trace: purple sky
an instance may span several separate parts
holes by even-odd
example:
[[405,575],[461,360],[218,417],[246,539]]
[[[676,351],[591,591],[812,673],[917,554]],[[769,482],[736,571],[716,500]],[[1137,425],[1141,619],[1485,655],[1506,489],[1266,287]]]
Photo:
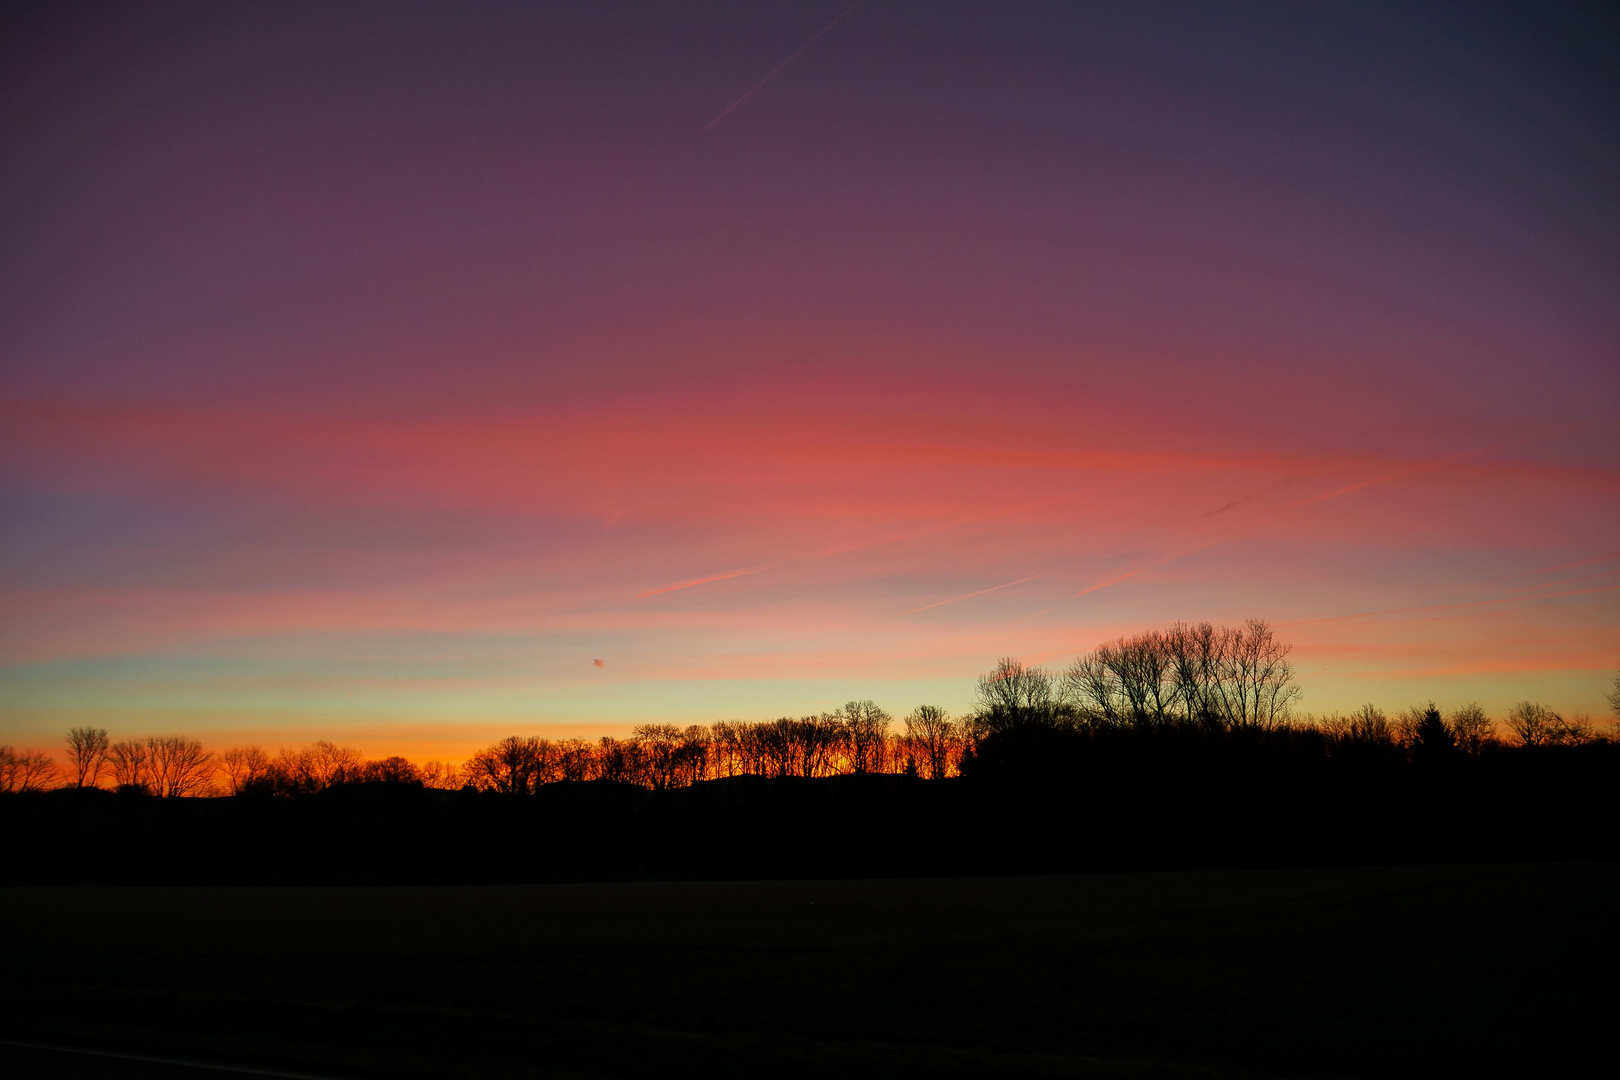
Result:
[[764,83],[849,4],[47,4],[10,7],[0,38],[0,516],[0,741],[47,745],[69,722],[272,742],[321,735],[386,749],[456,752],[495,731],[616,731],[636,721],[775,716],[871,696],[898,714],[924,701],[965,709],[973,677],[1004,653],[1058,666],[1106,638],[1179,619],[1268,617],[1294,645],[1307,709],[1537,700],[1595,714],[1620,657],[1620,505],[1617,17],[1596,5],[914,4],[867,0]]

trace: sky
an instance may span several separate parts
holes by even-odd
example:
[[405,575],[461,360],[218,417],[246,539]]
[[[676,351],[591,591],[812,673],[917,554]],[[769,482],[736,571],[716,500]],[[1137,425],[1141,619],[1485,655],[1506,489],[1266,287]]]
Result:
[[372,753],[457,758],[504,734],[623,735],[634,724],[798,716],[868,697],[898,716],[923,703],[969,709],[975,678],[1005,654],[1057,669],[1106,640],[1179,621],[1265,619],[1290,643],[1305,711],[1478,700],[1497,716],[1521,699],[1599,718],[1620,658],[1620,20],[1611,6],[1546,4],[806,3],[15,4],[0,20],[0,742],[51,747],[72,724],[275,747],[325,737]]

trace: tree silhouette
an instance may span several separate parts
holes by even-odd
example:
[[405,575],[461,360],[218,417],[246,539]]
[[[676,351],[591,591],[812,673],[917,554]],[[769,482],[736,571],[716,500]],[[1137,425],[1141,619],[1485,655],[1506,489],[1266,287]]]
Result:
[[583,739],[573,738],[558,744],[557,762],[558,778],[564,781],[583,781],[591,778],[596,774],[593,747]]
[[990,672],[980,677],[977,683],[977,703],[981,721],[990,733],[1012,730],[1028,726],[1053,726],[1060,722],[1059,705],[1052,677],[1042,668],[1025,666],[1013,657],[1003,657]]
[[229,748],[220,757],[220,770],[223,774],[231,794],[238,795],[263,788],[271,777],[273,762],[266,752],[259,746]]
[[66,739],[69,766],[72,770],[75,788],[95,787],[105,764],[110,745],[108,733],[105,729],[90,727],[74,727],[68,733]]
[[684,786],[710,778],[711,759],[713,742],[709,729],[702,725],[689,725],[682,734],[682,742],[677,754],[678,782]]
[[954,724],[945,710],[937,706],[926,705],[915,708],[904,720],[906,745],[920,775],[927,779],[944,779],[961,751],[958,725]]
[[1455,738],[1443,719],[1437,707],[1431,702],[1423,711],[1416,725],[1411,744],[1413,764],[1432,765],[1447,761],[1458,751]]
[[459,766],[453,763],[435,759],[425,762],[418,771],[422,783],[426,788],[449,790],[460,787],[463,782],[462,772]]
[[150,754],[145,740],[131,739],[113,743],[109,748],[106,760],[117,788],[127,792],[146,792],[151,790],[149,767]]
[[848,702],[841,711],[844,740],[849,772],[858,773],[884,772],[888,764],[889,728],[893,718],[870,700]]
[[[1075,660],[1056,683],[1056,700],[1045,708],[1087,726],[1146,728],[1190,724],[1212,729],[1272,729],[1286,723],[1299,694],[1287,656],[1289,651],[1263,620],[1251,619],[1239,628],[1218,628],[1206,622],[1193,625],[1177,624],[1166,631],[1154,631],[1105,644]],[[1039,688],[1021,668],[1015,672],[1006,660],[981,682],[981,711],[996,729],[1001,717],[1041,711],[1032,698],[1020,707],[1011,700],[1016,690],[1039,697]],[[986,688],[986,678],[999,686]],[[987,698],[986,689],[1000,690]]]
[[[470,853],[530,843],[513,829],[581,830],[599,851],[588,865],[686,873],[693,867],[659,860],[684,858],[728,872],[777,874],[838,863],[848,873],[951,869],[961,865],[1020,868],[1149,863],[1203,850],[1214,862],[1286,843],[1299,854],[1354,851],[1361,857],[1403,859],[1418,849],[1398,846],[1474,842],[1473,855],[1489,854],[1489,798],[1526,805],[1560,798],[1611,768],[1618,745],[1595,734],[1590,721],[1522,701],[1509,716],[1510,743],[1498,742],[1492,721],[1475,702],[1444,716],[1432,702],[1390,715],[1370,703],[1345,716],[1296,716],[1287,650],[1260,621],[1233,628],[1185,624],[1117,639],[1078,657],[1061,677],[1005,657],[978,680],[976,707],[956,719],[935,705],[914,708],[895,735],[889,713],[870,700],[850,701],[834,712],[707,725],[641,724],[625,739],[551,741],[514,735],[473,754],[462,767],[395,756],[374,760],[325,740],[269,757],[261,747],[234,747],[215,757],[195,740],[174,736],[111,741],[99,728],[70,731],[71,782],[89,787],[108,774],[121,789],[172,797],[220,792],[277,796],[231,804],[220,822],[247,823],[274,848],[280,821],[359,828],[393,856],[430,841]],[[49,757],[0,747],[0,790],[39,790],[55,780]],[[80,815],[113,811],[146,821],[201,820],[202,807],[175,814],[122,802],[41,799],[8,807],[74,806]],[[310,799],[292,816],[277,808],[337,786],[370,782],[457,790],[427,797],[362,785],[335,799]],[[823,778],[905,773],[928,784],[869,782],[816,785]],[[670,837],[733,834],[740,840],[703,853]],[[887,838],[849,824],[869,820],[907,821],[905,834]],[[740,776],[758,779],[690,794],[677,790]],[[527,799],[491,816],[486,794]],[[565,795],[542,787],[606,781]],[[1421,824],[1401,840],[1401,821]]]
[[408,760],[399,756],[392,756],[378,760],[365,762],[358,770],[358,775],[361,780],[368,782],[382,782],[421,785],[423,781],[420,771]]
[[13,746],[0,746],[0,792],[19,793],[43,791],[52,786],[56,779],[56,770],[52,759],[43,753],[29,750],[17,751]]
[[666,724],[637,725],[633,730],[633,737],[639,741],[643,754],[647,777],[653,790],[661,790],[674,786],[681,771],[680,751],[684,742],[683,732],[675,726]]
[[1507,726],[1522,747],[1532,748],[1557,742],[1563,719],[1554,711],[1536,703],[1525,701],[1516,704],[1509,711]]
[[213,755],[205,751],[199,741],[179,736],[157,736],[147,740],[148,784],[155,795],[171,798],[206,794],[209,790],[214,769]]
[[312,794],[357,778],[364,757],[357,748],[341,747],[327,740],[319,740],[298,750],[281,749],[272,765],[272,772],[276,788],[282,791]]
[[1478,757],[1487,747],[1496,744],[1495,724],[1477,703],[1471,702],[1459,707],[1453,712],[1449,721],[1449,727],[1454,741],[1459,750],[1472,757]]
[[541,764],[541,740],[534,737],[510,736],[491,747],[474,754],[462,767],[469,783],[482,790],[490,790],[512,795],[528,794],[534,789]]

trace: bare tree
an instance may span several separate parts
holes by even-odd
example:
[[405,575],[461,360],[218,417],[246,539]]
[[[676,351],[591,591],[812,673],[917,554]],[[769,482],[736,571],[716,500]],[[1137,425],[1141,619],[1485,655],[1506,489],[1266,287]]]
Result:
[[66,738],[69,764],[74,776],[74,786],[79,789],[96,786],[105,764],[110,744],[108,733],[105,729],[85,726],[70,729]]
[[596,775],[598,779],[622,783],[647,784],[649,772],[646,752],[636,739],[620,740],[606,735],[599,740],[596,755]]
[[29,750],[17,751],[13,746],[0,746],[0,792],[19,793],[42,791],[54,786],[57,775],[53,760],[47,755],[41,752]]
[[851,734],[840,711],[803,717],[786,723],[786,735],[789,743],[793,774],[805,777],[813,777],[837,774],[852,761]]
[[566,781],[584,781],[592,778],[596,771],[593,747],[582,739],[574,738],[558,743],[558,767],[559,779]]
[[732,777],[748,772],[742,745],[742,724],[734,722],[717,720],[711,727],[711,750],[714,774],[718,777]]
[[870,700],[848,702],[841,711],[845,749],[849,770],[854,773],[883,772],[887,768],[888,730],[893,718]]
[[1617,724],[1620,724],[1620,674],[1617,674],[1612,681],[1612,690],[1607,696],[1608,704]]
[[1572,746],[1583,745],[1598,741],[1595,725],[1589,715],[1583,713],[1561,718],[1555,727],[1551,741],[1557,745]]
[[1003,657],[990,672],[979,678],[977,686],[977,703],[980,716],[991,732],[1031,725],[1052,726],[1059,720],[1058,701],[1052,677],[1042,668],[1025,666],[1013,657]]
[[757,765],[754,771],[770,776],[779,777],[796,775],[798,758],[796,751],[797,735],[794,730],[795,720],[790,717],[782,717],[777,720],[747,725],[746,734],[750,753]]
[[1412,705],[1398,712],[1393,720],[1393,724],[1397,740],[1403,748],[1410,749],[1416,742],[1425,719],[1427,706],[1422,705]]
[[1230,687],[1226,702],[1228,721],[1232,726],[1270,729],[1286,724],[1293,703],[1301,693],[1293,683],[1293,670],[1287,659],[1290,647],[1276,640],[1272,630],[1263,620],[1251,618],[1233,634],[1223,672]]
[[[1058,692],[1062,700],[1074,706],[1082,723],[1094,727],[1108,727],[1126,722],[1131,714],[1116,672],[1097,651],[1080,657],[1063,673],[1058,682]],[[980,716],[989,714],[982,710]]]
[[677,753],[677,766],[679,770],[681,783],[689,785],[708,778],[710,774],[710,762],[713,743],[713,737],[708,727],[701,725],[689,725],[683,733],[681,745]]
[[1092,675],[1093,683],[1100,678],[1114,700],[1106,710],[1113,715],[1122,716],[1135,726],[1162,724],[1169,720],[1169,710],[1176,696],[1171,676],[1174,669],[1164,636],[1154,632],[1101,646],[1093,653],[1093,662],[1103,670]]
[[239,795],[264,783],[271,776],[272,762],[268,754],[259,746],[229,748],[220,756],[220,766],[231,794]]
[[1458,748],[1469,756],[1477,757],[1490,745],[1497,741],[1495,725],[1477,702],[1470,702],[1454,710],[1447,724]]
[[632,737],[638,742],[645,759],[646,775],[650,784],[656,791],[675,786],[680,763],[679,753],[684,740],[683,732],[675,726],[666,724],[643,724],[633,728]]
[[479,789],[514,795],[528,794],[534,789],[540,764],[540,740],[534,737],[510,736],[496,744],[478,752],[468,759],[463,768],[468,782]]
[[1386,714],[1376,706],[1370,703],[1344,717],[1337,714],[1317,719],[1316,725],[1334,747],[1376,747],[1393,750],[1400,746],[1397,729],[1389,720]]
[[155,736],[147,741],[149,777],[154,794],[168,798],[203,795],[209,793],[214,768],[213,755],[205,751],[200,742],[180,736]]
[[1214,729],[1225,726],[1227,714],[1226,700],[1221,688],[1221,663],[1231,631],[1218,629],[1206,621],[1192,625],[1177,623],[1163,635],[1163,645],[1169,655],[1169,676],[1174,685],[1175,697],[1183,719],[1191,723]]
[[358,771],[359,778],[364,781],[397,783],[422,785],[421,774],[417,767],[405,758],[398,756],[391,756],[386,758],[364,762]]
[[943,779],[953,764],[953,758],[960,755],[960,741],[958,725],[954,724],[945,710],[936,706],[924,705],[916,708],[904,719],[906,744],[918,767],[918,771],[927,779]]
[[351,781],[357,778],[363,763],[363,754],[355,747],[340,747],[330,741],[318,740],[305,749],[312,774],[323,788]]
[[[1186,723],[1217,729],[1271,729],[1288,723],[1293,703],[1300,697],[1287,656],[1289,651],[1263,620],[1251,619],[1239,628],[1217,628],[1206,622],[1190,626],[1178,623],[1166,631],[1153,631],[1105,644],[1075,660],[1057,683],[1059,698],[1082,723],[1105,726],[1128,724],[1136,727]],[[1007,687],[1000,687],[1001,693],[980,715],[993,719],[1002,712],[1013,710]],[[1000,680],[1016,686],[1009,671]],[[981,700],[987,691],[986,679],[981,679]]]
[[1530,702],[1521,702],[1510,710],[1507,725],[1522,746],[1531,747],[1555,745],[1570,746],[1581,745],[1595,741],[1597,737],[1593,723],[1589,716],[1579,715],[1566,718],[1549,708]]
[[153,786],[150,774],[150,754],[145,740],[124,740],[110,745],[107,757],[107,763],[111,771],[115,785],[120,789],[134,791],[150,791]]
[[1538,704],[1526,701],[1515,705],[1510,709],[1507,721],[1508,729],[1523,747],[1535,747],[1555,743],[1563,721],[1556,712]]
[[456,764],[434,759],[423,764],[419,771],[423,785],[428,788],[451,790],[461,787],[461,770]]
[[281,748],[272,767],[277,789],[293,793],[313,794],[335,785],[357,779],[364,757],[358,749],[350,747],[340,747],[330,741],[319,740],[296,751]]

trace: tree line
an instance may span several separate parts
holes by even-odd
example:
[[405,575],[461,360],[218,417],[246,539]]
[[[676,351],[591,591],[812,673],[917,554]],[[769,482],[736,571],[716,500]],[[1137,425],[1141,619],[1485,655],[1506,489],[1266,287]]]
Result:
[[[232,747],[216,754],[194,739],[176,735],[112,741],[104,728],[76,727],[67,734],[63,767],[44,752],[0,746],[0,793],[36,792],[60,787],[101,788],[168,798],[219,795],[309,796],[336,786],[378,782],[523,795],[554,783],[604,781],[663,790],[734,777],[813,778],[870,774],[940,780],[970,774],[995,742],[1010,746],[1024,733],[1044,731],[1078,736],[1171,733],[1217,736],[1283,732],[1303,735],[1323,757],[1380,755],[1393,763],[1482,757],[1510,747],[1578,746],[1614,740],[1587,716],[1566,717],[1537,702],[1516,703],[1499,725],[1475,702],[1444,712],[1428,702],[1389,714],[1371,703],[1347,715],[1308,715],[1294,710],[1300,695],[1285,645],[1261,619],[1235,627],[1183,623],[1105,643],[1057,673],[1004,658],[977,680],[975,707],[956,718],[938,706],[920,705],[898,721],[869,699],[816,715],[679,727],[663,723],[636,726],[629,738],[551,740],[535,736],[511,735],[457,763],[436,760],[418,764],[397,755],[368,761],[359,750],[324,741],[271,754],[259,746]],[[1609,702],[1620,719],[1620,675]]]

